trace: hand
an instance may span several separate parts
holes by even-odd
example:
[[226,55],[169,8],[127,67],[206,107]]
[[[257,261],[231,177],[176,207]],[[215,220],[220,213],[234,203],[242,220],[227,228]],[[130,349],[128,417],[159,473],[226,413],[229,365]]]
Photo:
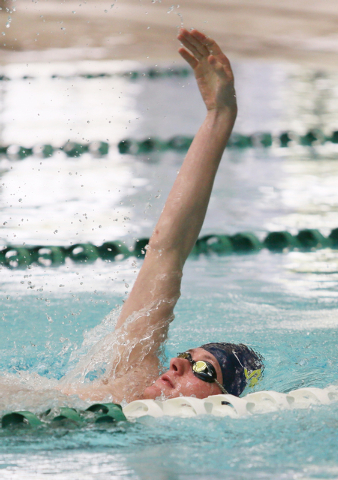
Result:
[[179,53],[189,64],[193,68],[199,89],[208,111],[217,110],[230,110],[235,116],[237,112],[236,95],[234,84],[234,77],[229,61],[215,41],[196,30],[189,32],[185,29],[181,29],[177,38],[187,48],[180,48]]

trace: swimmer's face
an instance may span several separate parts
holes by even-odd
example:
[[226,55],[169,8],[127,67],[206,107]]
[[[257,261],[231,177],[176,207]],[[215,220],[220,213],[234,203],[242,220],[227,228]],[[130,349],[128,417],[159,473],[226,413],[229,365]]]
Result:
[[[222,393],[216,383],[208,383],[196,377],[193,372],[191,365],[188,359],[180,358],[171,358],[169,370],[158,378],[153,384],[145,389],[143,396],[144,399],[155,399],[158,397],[173,398],[181,396],[194,396],[201,399],[212,395],[216,395]],[[210,362],[216,369],[217,379],[222,385],[222,375],[220,367],[216,359],[213,355],[202,348],[189,350],[194,361],[202,360]]]

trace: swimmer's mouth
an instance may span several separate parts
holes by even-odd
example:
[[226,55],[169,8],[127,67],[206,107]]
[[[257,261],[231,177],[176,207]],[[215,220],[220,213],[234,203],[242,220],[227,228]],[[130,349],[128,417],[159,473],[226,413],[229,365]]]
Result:
[[169,377],[170,376],[164,375],[161,377],[161,381],[168,385],[170,388],[174,388],[174,386]]

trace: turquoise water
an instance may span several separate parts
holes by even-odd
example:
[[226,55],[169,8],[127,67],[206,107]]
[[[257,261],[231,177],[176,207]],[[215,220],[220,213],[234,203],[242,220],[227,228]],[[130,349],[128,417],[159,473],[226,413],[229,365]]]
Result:
[[[109,427],[57,428],[46,426],[36,430],[0,430],[0,478],[110,479],[213,479],[224,477],[239,479],[338,479],[337,402],[329,405],[262,414],[239,419],[211,417],[181,418],[142,418],[132,423]],[[267,369],[259,389],[287,392],[296,388],[337,386],[337,312],[338,252],[325,249],[312,252],[271,253],[264,249],[259,254],[192,258],[187,261],[180,299],[166,348],[167,358],[187,348],[212,340],[248,343],[264,355]],[[20,162],[1,160],[0,237],[6,242],[68,245],[72,242],[121,239],[131,246],[136,238],[149,235],[183,157],[173,153],[120,157],[113,148],[107,159],[95,159],[89,155],[71,160],[59,154],[46,161],[33,157]],[[0,269],[0,300],[1,374],[7,378],[20,377],[34,387],[32,392],[18,389],[11,396],[2,388],[1,409],[21,409],[32,403],[38,412],[61,401],[39,392],[35,373],[56,381],[68,372],[101,336],[113,329],[114,317],[102,320],[123,301],[133,282],[141,262],[132,258],[123,262],[76,265],[70,262],[59,268],[32,267],[26,270]],[[193,134],[204,114],[191,79],[142,80],[134,83],[120,79],[60,81],[52,84],[48,70],[76,68],[65,64],[34,67],[41,77],[29,84],[18,80],[6,85],[2,118],[4,143],[63,143],[69,138],[116,142],[126,136],[140,138],[155,134],[165,138],[178,133]],[[235,233],[249,230],[261,236],[272,230],[285,229],[294,233],[301,228],[319,228],[323,234],[338,226],[337,151],[332,147],[229,151],[224,156],[202,233]],[[241,113],[236,129],[246,134],[257,130],[280,131],[287,127],[303,132],[314,126],[334,130],[338,124],[333,111],[338,105],[334,74],[306,71],[286,65],[236,64]],[[31,104],[29,114],[19,107],[28,93]],[[12,75],[23,72],[26,66],[12,66]],[[106,63],[105,68],[116,68],[115,64]],[[69,401],[76,406],[81,404],[74,398]],[[92,62],[87,68],[100,68]]]

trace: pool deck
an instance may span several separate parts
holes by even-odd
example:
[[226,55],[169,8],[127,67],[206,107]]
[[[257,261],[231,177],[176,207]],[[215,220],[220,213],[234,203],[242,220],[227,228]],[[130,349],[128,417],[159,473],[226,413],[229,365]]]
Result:
[[[338,17],[337,0],[219,0],[184,0],[179,4],[166,0],[112,0],[108,1],[94,0],[32,0],[0,0],[0,17],[2,37],[0,52],[0,64],[35,61],[101,59],[126,59],[152,63],[178,59],[176,33],[180,25],[201,29],[218,40],[231,58],[257,58],[293,62],[319,67],[338,68]],[[17,10],[11,14],[4,9],[13,7]],[[9,14],[11,18],[10,26],[6,28]]]

